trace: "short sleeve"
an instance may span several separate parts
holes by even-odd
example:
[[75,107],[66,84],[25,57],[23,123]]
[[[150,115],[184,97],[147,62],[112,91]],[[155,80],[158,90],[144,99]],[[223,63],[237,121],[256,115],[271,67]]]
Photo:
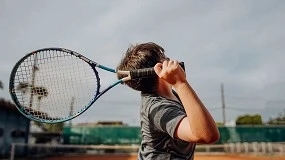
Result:
[[182,108],[184,108],[182,106],[177,104],[161,103],[157,103],[150,108],[149,119],[156,129],[169,135],[173,138],[174,138],[175,131],[177,126],[182,119],[186,116],[186,114]]

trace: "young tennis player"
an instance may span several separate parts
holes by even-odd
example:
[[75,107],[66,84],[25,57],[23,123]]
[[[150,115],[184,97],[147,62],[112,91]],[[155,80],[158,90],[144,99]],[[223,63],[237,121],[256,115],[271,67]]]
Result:
[[130,87],[141,92],[141,101],[140,116],[142,140],[138,156],[138,160],[154,160],[152,159],[162,160],[193,159],[194,155],[195,145],[197,143],[215,143],[219,138],[219,133],[214,120],[193,89],[187,80],[185,72],[176,60],[172,60],[165,56],[163,47],[151,42],[149,43],[137,44],[129,48],[117,68],[121,70],[130,70],[150,67],[154,67],[157,76],[149,78],[145,78],[128,81],[125,83]]

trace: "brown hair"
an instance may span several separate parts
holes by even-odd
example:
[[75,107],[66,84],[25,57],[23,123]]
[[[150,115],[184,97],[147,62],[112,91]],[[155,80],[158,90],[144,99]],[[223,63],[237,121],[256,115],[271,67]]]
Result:
[[[160,46],[152,42],[147,42],[149,43],[144,43],[140,44],[132,45],[128,48],[123,59],[121,61],[117,68],[117,70],[131,70],[145,68],[154,67],[157,63],[161,62],[166,59],[166,57],[164,53],[164,49]],[[134,89],[143,93],[151,93],[155,91],[156,90],[157,82],[157,76],[152,77],[136,79],[125,82],[125,84]],[[122,78],[122,76],[118,75],[118,79]]]

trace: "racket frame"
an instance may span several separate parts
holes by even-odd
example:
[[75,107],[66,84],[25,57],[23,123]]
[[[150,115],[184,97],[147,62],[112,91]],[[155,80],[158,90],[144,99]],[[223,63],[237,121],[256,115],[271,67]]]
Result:
[[[36,121],[42,123],[51,123],[49,124],[64,122],[72,119],[79,116],[80,115],[85,112],[88,108],[92,106],[93,103],[105,93],[112,88],[119,84],[121,84],[132,79],[135,78],[139,78],[143,76],[146,76],[146,72],[147,70],[147,75],[155,75],[153,68],[139,69],[139,71],[128,71],[116,70],[105,66],[95,62],[92,60],[76,52],[68,49],[62,48],[44,48],[29,53],[27,54],[16,63],[11,72],[10,77],[9,86],[9,90],[11,97],[20,113],[21,113],[26,117],[34,121]],[[89,64],[93,70],[96,78],[97,80],[97,86],[96,93],[94,93],[94,97],[89,102],[86,106],[85,106],[79,111],[73,115],[71,116],[59,119],[42,119],[34,115],[27,111],[26,111],[28,107],[26,107],[22,106],[18,99],[16,94],[15,93],[15,89],[14,82],[17,71],[17,70],[23,61],[24,62],[28,57],[43,51],[49,51],[51,50],[60,51],[73,55]],[[101,92],[100,89],[100,78],[96,69],[96,67],[113,73],[125,75],[125,77],[114,82],[103,90]],[[183,67],[184,70],[184,66],[183,62],[179,64]],[[133,74],[133,78],[132,77]]]

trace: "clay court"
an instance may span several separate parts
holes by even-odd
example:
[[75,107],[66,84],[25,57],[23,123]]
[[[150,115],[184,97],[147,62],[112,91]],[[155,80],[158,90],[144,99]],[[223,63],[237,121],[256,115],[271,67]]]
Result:
[[[285,160],[285,156],[280,156],[274,155],[276,156],[271,156],[249,155],[245,155],[227,154],[219,155],[195,155],[195,160]],[[83,155],[81,156],[71,156],[57,157],[53,157],[42,159],[43,160],[136,160],[136,155],[103,155],[93,156],[87,155]]]

